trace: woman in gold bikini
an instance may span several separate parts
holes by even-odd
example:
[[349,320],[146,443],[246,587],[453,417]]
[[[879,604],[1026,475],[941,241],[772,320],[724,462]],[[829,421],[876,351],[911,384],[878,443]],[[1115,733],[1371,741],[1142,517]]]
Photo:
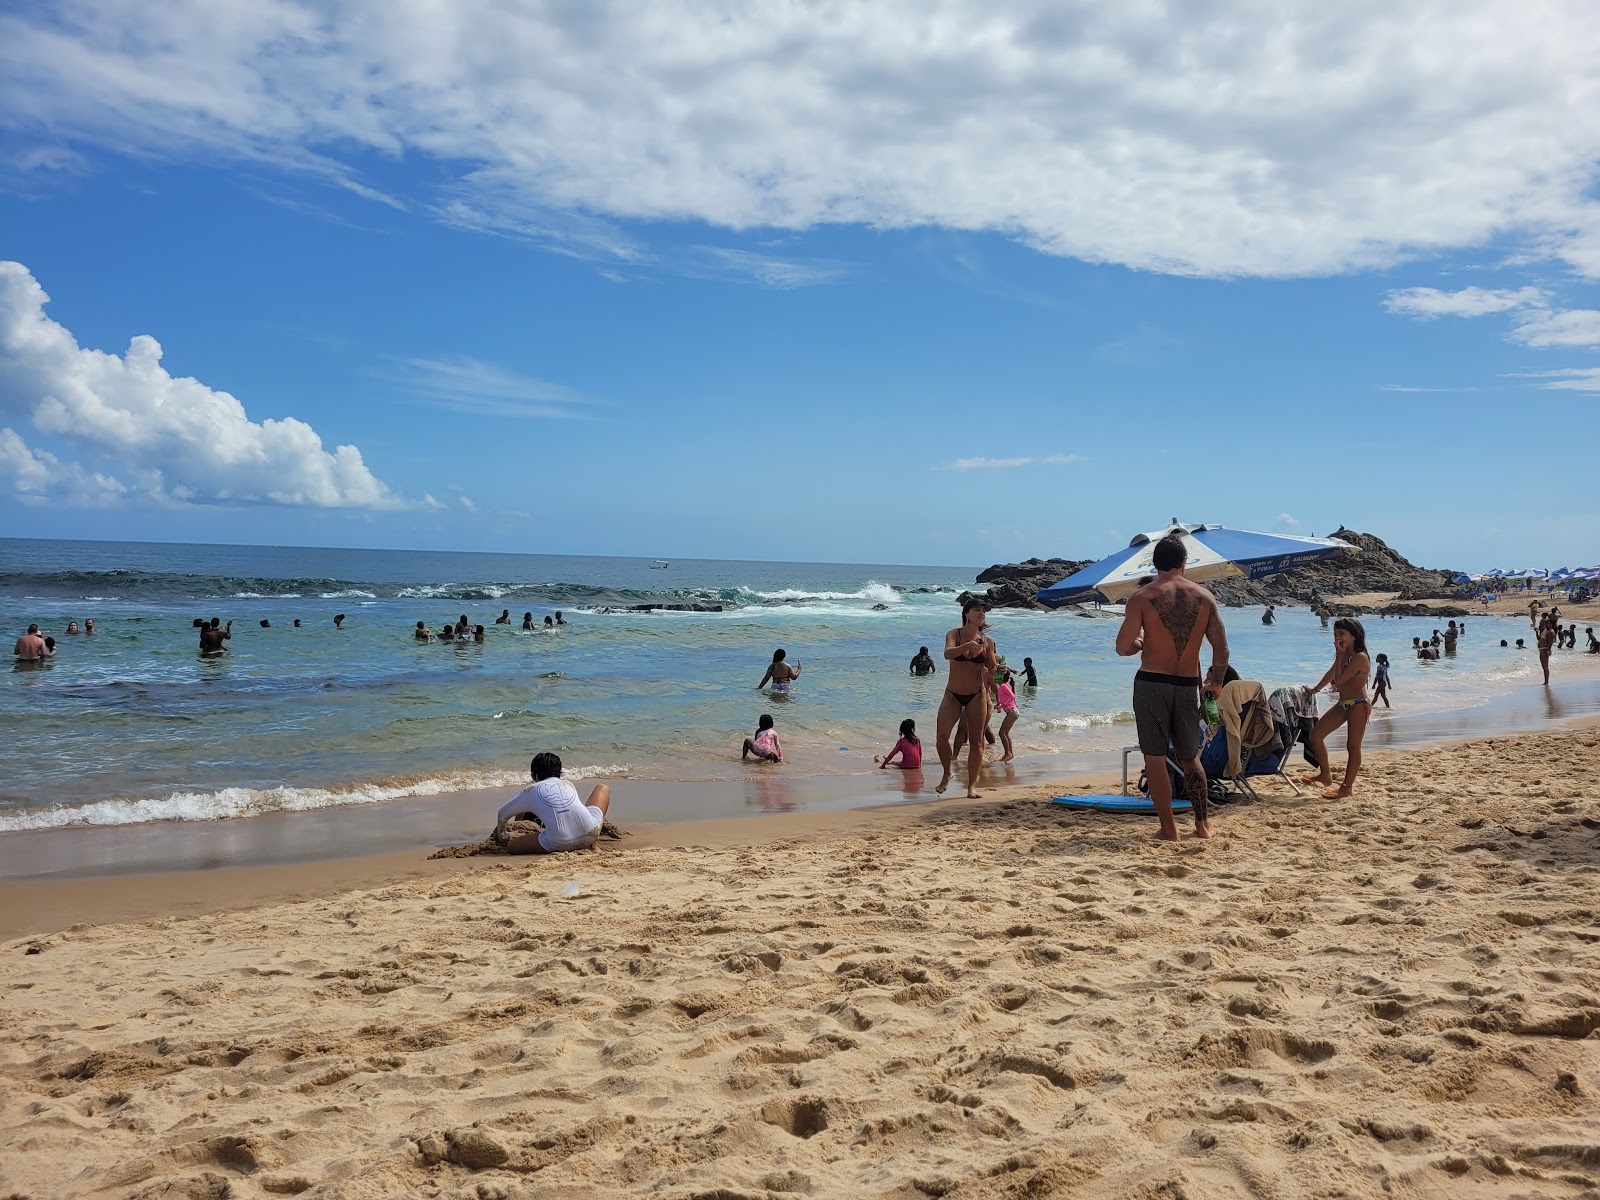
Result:
[[[1338,690],[1339,701],[1318,720],[1307,738],[1320,766],[1320,772],[1301,776],[1302,784],[1323,785],[1322,799],[1350,798],[1361,763],[1361,743],[1372,709],[1366,693],[1370,667],[1363,626],[1354,618],[1341,618],[1334,622],[1335,659],[1326,674],[1309,690],[1314,693],[1331,684]],[[1335,788],[1325,739],[1342,724],[1347,724],[1347,763],[1342,784]]]
[[963,624],[945,635],[944,659],[949,663],[949,675],[937,714],[936,739],[943,775],[934,791],[942,795],[950,783],[953,760],[952,735],[959,723],[965,733],[968,750],[967,798],[978,798],[977,783],[982,766],[990,690],[993,686],[996,658],[994,643],[987,635],[986,609],[980,601],[969,601],[962,609]]

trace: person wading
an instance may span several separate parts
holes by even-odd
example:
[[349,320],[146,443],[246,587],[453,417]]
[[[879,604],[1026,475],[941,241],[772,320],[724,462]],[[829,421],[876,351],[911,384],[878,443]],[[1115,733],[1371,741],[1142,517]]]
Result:
[[1129,598],[1115,645],[1119,656],[1141,655],[1141,668],[1134,677],[1133,706],[1140,749],[1144,757],[1150,795],[1160,821],[1159,839],[1176,842],[1179,836],[1172,809],[1172,788],[1166,762],[1169,746],[1184,770],[1184,791],[1193,806],[1196,837],[1209,838],[1207,780],[1199,760],[1200,651],[1202,639],[1212,645],[1212,661],[1203,685],[1210,695],[1222,686],[1229,656],[1224,627],[1214,598],[1208,591],[1183,576],[1188,553],[1180,537],[1166,537],[1155,545],[1152,561],[1158,575]]

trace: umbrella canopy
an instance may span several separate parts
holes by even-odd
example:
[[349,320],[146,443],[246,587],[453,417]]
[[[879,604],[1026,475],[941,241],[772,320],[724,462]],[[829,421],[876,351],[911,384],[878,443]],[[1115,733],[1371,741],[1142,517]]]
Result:
[[1337,539],[1300,537],[1229,529],[1216,525],[1187,525],[1174,521],[1169,528],[1139,534],[1123,549],[1038,592],[1033,599],[1052,608],[1097,597],[1110,601],[1121,601],[1138,589],[1139,581],[1156,573],[1151,560],[1156,543],[1173,532],[1181,537],[1188,552],[1185,575],[1198,582],[1227,577],[1257,578],[1307,564],[1356,547]]

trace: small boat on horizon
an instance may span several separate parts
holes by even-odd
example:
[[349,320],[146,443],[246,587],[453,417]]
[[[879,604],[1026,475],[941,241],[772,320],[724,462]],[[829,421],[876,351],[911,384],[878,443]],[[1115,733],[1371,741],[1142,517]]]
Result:
[[670,562],[666,560],[653,560],[650,564],[650,569],[670,569]]

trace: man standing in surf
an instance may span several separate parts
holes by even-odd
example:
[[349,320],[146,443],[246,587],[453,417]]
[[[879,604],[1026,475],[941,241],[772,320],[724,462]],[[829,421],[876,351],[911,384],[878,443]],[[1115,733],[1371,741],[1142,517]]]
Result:
[[[1183,577],[1188,553],[1181,538],[1168,536],[1156,544],[1151,561],[1158,575],[1129,598],[1115,645],[1120,656],[1141,655],[1141,669],[1136,673],[1133,692],[1133,710],[1151,798],[1160,822],[1159,840],[1180,841],[1172,807],[1172,788],[1166,762],[1170,744],[1184,771],[1184,790],[1193,807],[1196,837],[1209,838],[1207,780],[1199,760],[1199,710],[1202,685],[1209,694],[1221,687],[1229,657],[1224,627],[1214,597],[1205,589]],[[1202,639],[1211,643],[1212,661],[1203,684],[1198,672]]]
[[943,795],[950,782],[955,751],[952,746],[952,736],[958,727],[964,731],[968,750],[967,798],[980,798],[976,788],[983,761],[984,733],[987,726],[989,693],[994,686],[996,659],[994,643],[986,635],[986,609],[980,601],[969,601],[963,608],[963,624],[948,632],[945,639],[944,657],[949,665],[948,681],[937,714],[936,739],[943,775],[934,792]]

